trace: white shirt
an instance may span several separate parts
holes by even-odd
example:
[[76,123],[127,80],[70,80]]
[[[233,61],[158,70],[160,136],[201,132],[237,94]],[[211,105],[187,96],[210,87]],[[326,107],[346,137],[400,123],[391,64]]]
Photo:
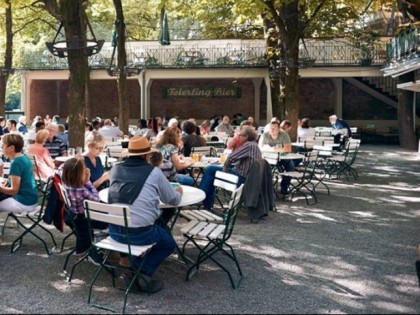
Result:
[[313,139],[315,136],[315,129],[311,127],[307,128],[304,128],[298,127],[297,134],[298,137],[302,139],[306,139],[311,138]]
[[116,138],[122,136],[123,136],[123,132],[117,127],[113,126],[103,126],[103,127],[99,129],[99,133],[104,137],[112,138]]

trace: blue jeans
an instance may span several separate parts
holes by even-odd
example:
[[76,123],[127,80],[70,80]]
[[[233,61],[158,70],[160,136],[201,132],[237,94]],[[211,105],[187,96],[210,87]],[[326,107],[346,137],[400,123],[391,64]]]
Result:
[[[144,262],[141,271],[145,274],[150,276],[154,274],[156,270],[165,259],[174,252],[176,245],[175,241],[170,233],[163,227],[155,223],[150,229],[144,232],[134,232],[130,231],[128,232],[130,239],[131,245],[148,245],[156,243],[151,249],[144,259]],[[109,235],[115,240],[122,243],[127,243],[125,235],[124,227],[111,224],[109,226]],[[135,266],[138,267],[142,262],[143,258],[137,257],[134,261]]]
[[[286,171],[290,172],[295,170],[295,165],[294,160],[288,159],[283,159],[278,162],[278,165],[283,167]],[[291,177],[289,176],[283,176],[280,184],[282,193],[286,193],[287,192],[291,181]]]
[[177,182],[183,185],[194,186],[194,180],[191,176],[183,174],[177,174]]
[[[213,203],[215,192],[215,188],[213,183],[215,178],[215,172],[223,170],[223,166],[211,165],[206,168],[200,183],[199,188],[206,193],[206,197],[203,202],[204,209],[211,209]],[[245,182],[245,178],[242,176],[234,172],[232,168],[227,171],[233,174],[239,176],[238,186]]]

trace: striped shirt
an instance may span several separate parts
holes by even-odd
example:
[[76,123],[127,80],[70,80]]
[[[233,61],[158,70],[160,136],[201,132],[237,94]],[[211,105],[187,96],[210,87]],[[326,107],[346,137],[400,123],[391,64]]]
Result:
[[64,185],[64,186],[67,191],[70,200],[71,206],[70,211],[74,213],[84,214],[84,210],[83,201],[85,200],[100,201],[98,192],[90,181],[85,183],[83,187],[75,188]]
[[243,146],[231,153],[227,158],[225,162],[225,167],[229,167],[234,165],[234,171],[238,174],[246,178],[253,163],[253,162],[262,158],[261,150],[258,146],[257,142],[253,141],[248,141],[243,144]]
[[44,145],[44,147],[48,149],[52,158],[53,159],[64,154],[66,154],[67,149],[62,140],[55,136],[54,135],[52,142],[47,139]]

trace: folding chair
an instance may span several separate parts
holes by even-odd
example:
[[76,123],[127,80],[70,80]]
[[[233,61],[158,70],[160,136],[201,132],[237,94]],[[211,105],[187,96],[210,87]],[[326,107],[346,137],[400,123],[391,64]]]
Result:
[[[54,237],[52,233],[46,228],[41,224],[42,219],[48,200],[49,195],[52,185],[52,179],[50,178],[45,182],[41,181],[41,182],[38,186],[38,204],[36,208],[32,211],[27,213],[19,213],[9,212],[5,220],[2,230],[2,237],[4,234],[4,230],[8,221],[9,217],[13,218],[16,222],[18,226],[24,229],[24,230],[13,242],[11,246],[11,254],[21,247],[23,239],[28,233],[33,235],[36,238],[41,241],[48,255],[51,255],[51,253],[46,242],[39,234],[35,233],[34,229],[38,227],[49,235],[54,245],[52,249],[54,249],[57,245]],[[28,228],[27,224],[24,224],[23,220],[30,220],[30,225]]]
[[[233,248],[228,242],[232,234],[239,209],[244,185],[243,184],[233,192],[232,197],[223,224],[219,224],[208,222],[202,222],[194,220],[190,222],[180,229],[186,239],[181,250],[184,254],[187,243],[192,243],[199,252],[194,262],[189,268],[185,279],[189,280],[198,270],[201,264],[209,259],[227,273],[233,289],[238,287],[242,279],[243,275],[238,261],[234,252]],[[238,272],[239,279],[235,282],[230,271],[225,266],[214,254],[222,253],[224,258],[229,258],[234,262]]]
[[35,178],[35,180],[37,184],[38,189],[42,188],[42,183],[44,182],[41,177],[38,166],[37,160],[35,155],[30,154],[26,154],[27,156],[31,161],[33,166]]
[[[220,171],[216,171],[215,178],[213,183],[215,187],[215,196],[213,200],[212,210],[210,211],[203,209],[182,209],[179,213],[180,216],[188,220],[193,220],[217,223],[222,223],[225,218],[225,213],[232,198],[232,193],[236,190],[239,177],[236,175]],[[216,207],[214,205],[214,200],[218,201]]]
[[[317,165],[318,161],[318,157],[319,151],[314,150],[306,153],[303,162],[303,166],[294,171],[287,172],[287,171],[280,174],[282,176],[287,176],[291,177],[291,180],[288,192],[291,196],[292,199],[295,194],[299,194],[305,197],[305,199],[308,205],[310,205],[308,195],[312,196],[315,202],[313,204],[317,203],[317,198],[315,192],[315,186],[313,182],[315,169]],[[308,192],[309,194],[305,193],[304,190]]]
[[[58,186],[60,187],[60,191],[64,201],[65,207],[66,218],[65,222],[67,226],[72,230],[63,240],[62,247],[62,251],[63,249],[65,240],[72,236],[72,235],[77,236],[78,232],[77,227],[74,221],[78,215],[70,211],[71,203],[66,190],[61,183]],[[67,276],[67,282],[71,282],[74,272],[77,266],[85,260],[89,259],[90,251],[88,251],[77,260],[73,265],[71,269],[70,274],[67,270],[67,266],[69,262],[70,258],[76,251],[76,246],[70,248],[70,252],[66,256],[65,262],[63,267],[63,271]],[[94,230],[95,234],[99,234],[97,232],[99,231],[104,232],[100,230]]]
[[[145,256],[154,245],[141,246],[131,245],[130,235],[127,233],[131,220],[130,210],[128,205],[116,204],[107,204],[86,200],[84,202],[85,212],[92,235],[91,220],[110,223],[116,225],[123,226],[126,232],[123,235],[127,241],[127,244],[117,242],[109,236],[97,242],[92,241],[92,247],[98,250],[108,250],[108,254],[106,254],[103,260],[100,264],[93,277],[90,284],[88,298],[88,303],[96,307],[116,312],[117,311],[109,306],[96,304],[92,302],[92,289],[100,273],[103,269],[107,270],[112,276],[112,283],[115,288],[115,270],[121,270],[135,274],[125,291],[122,313],[124,314],[126,306],[128,295],[139,278],[148,283],[148,280],[140,273],[143,263],[139,266],[135,268],[134,260],[136,257]],[[112,264],[107,260],[112,251],[128,255],[131,267],[126,267],[116,264]]]
[[335,178],[337,179],[341,177],[341,175],[345,175],[347,180],[349,181],[352,175],[355,181],[359,177],[356,169],[352,166],[356,159],[358,152],[360,144],[360,140],[352,139],[347,142],[346,144],[344,153],[341,155],[333,155],[328,161],[328,173],[332,178],[335,174]]

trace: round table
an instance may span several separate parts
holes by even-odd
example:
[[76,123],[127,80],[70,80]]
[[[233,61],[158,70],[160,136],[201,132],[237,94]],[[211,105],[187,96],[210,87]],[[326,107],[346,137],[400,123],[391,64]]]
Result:
[[[204,200],[206,196],[204,191],[195,187],[185,185],[181,185],[182,189],[183,189],[183,193],[180,204],[179,204],[174,207],[179,207],[191,205],[198,203]],[[101,201],[105,203],[108,203],[108,189],[110,188],[106,188],[99,191],[99,196]],[[173,207],[175,206],[162,203],[160,203],[160,208]]]
[[76,156],[58,156],[53,160],[64,163],[65,162],[69,159],[74,157]]

